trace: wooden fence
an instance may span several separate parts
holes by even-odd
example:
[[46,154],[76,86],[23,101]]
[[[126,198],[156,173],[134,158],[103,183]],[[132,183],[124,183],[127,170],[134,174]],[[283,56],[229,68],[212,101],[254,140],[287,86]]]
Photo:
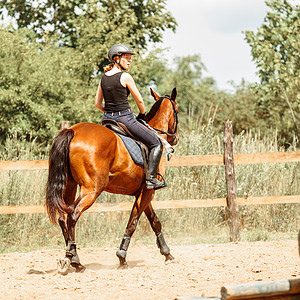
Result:
[[[248,164],[275,163],[286,162],[286,163],[293,162],[300,162],[300,150],[295,152],[279,152],[265,153],[243,154],[234,154],[234,161],[235,165]],[[203,166],[224,165],[224,155],[202,155],[180,156],[173,156],[170,161],[165,161],[164,163],[166,167],[192,167]],[[48,160],[26,160],[24,161],[0,161],[0,171],[21,170],[35,170],[48,169]]]
[[[231,122],[226,122],[224,130],[224,155],[204,155],[182,156],[175,156],[169,161],[165,161],[165,167],[189,167],[221,165],[225,165],[225,171],[227,190],[227,198],[205,199],[190,199],[174,200],[154,201],[152,202],[154,209],[192,208],[228,206],[230,215],[230,240],[234,241],[239,238],[238,219],[238,205],[244,205],[269,204],[290,203],[300,203],[300,195],[276,196],[252,197],[246,197],[236,198],[235,185],[234,166],[242,164],[280,163],[300,162],[300,151],[292,152],[259,153],[251,154],[237,154],[233,155],[232,147],[226,147],[226,142],[233,144],[233,138]],[[48,169],[48,160],[28,160],[26,161],[0,161],[0,171],[25,170],[35,170]],[[127,211],[132,210],[132,202],[122,202],[120,203],[96,203],[87,211],[90,212]],[[44,205],[29,205],[27,206],[0,206],[0,214],[35,213],[43,213],[46,211]]]

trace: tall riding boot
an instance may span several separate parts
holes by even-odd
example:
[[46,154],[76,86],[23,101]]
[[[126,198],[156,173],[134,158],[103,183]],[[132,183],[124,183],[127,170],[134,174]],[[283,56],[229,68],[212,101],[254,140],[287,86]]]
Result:
[[146,173],[146,188],[149,189],[159,189],[166,186],[164,182],[159,181],[156,177],[157,173],[157,171],[161,158],[163,150],[163,148],[162,144],[159,145],[151,149],[149,154],[148,169]]

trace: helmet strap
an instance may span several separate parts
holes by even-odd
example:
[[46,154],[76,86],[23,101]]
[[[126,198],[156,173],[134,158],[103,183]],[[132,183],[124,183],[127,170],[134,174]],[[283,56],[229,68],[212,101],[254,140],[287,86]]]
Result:
[[121,56],[120,54],[119,58],[119,62],[115,61],[120,67],[123,71],[126,70],[120,63],[121,59],[122,54]]

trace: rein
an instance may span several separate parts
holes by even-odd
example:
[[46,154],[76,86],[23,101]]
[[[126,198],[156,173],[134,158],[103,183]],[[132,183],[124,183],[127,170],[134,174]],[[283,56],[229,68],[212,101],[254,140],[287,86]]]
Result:
[[172,133],[166,132],[156,128],[149,126],[146,121],[142,120],[140,121],[158,136],[167,152],[167,156],[168,162],[174,152],[174,151],[173,147],[162,137],[157,133],[165,134],[168,136],[176,136],[177,130],[178,121],[177,112],[175,108],[174,104],[170,97],[167,94],[166,96],[160,97],[161,102],[164,98],[165,98],[170,100],[172,104],[174,116],[174,121],[171,128],[172,131],[175,126],[174,132]]

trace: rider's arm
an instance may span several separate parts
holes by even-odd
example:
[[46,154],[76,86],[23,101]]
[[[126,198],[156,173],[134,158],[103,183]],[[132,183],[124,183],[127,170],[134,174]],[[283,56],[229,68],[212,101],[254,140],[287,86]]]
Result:
[[133,79],[130,74],[126,73],[123,73],[121,79],[121,84],[124,86],[128,87],[138,107],[141,114],[145,114],[145,109],[143,100],[141,95],[137,88]]
[[104,101],[103,93],[101,85],[101,79],[97,90],[97,92],[95,98],[95,106],[100,110],[103,112],[105,112],[104,108],[104,104],[103,99]]

